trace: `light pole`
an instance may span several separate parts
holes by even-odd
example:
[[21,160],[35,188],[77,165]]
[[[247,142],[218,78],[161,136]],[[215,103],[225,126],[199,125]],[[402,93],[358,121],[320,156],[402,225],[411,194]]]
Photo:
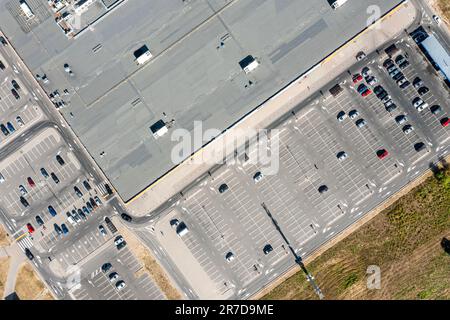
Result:
[[288,246],[291,252],[295,259],[295,262],[299,265],[301,269],[305,274],[308,281],[312,285],[315,292],[321,300],[324,299],[324,296],[317,284],[315,283],[314,278],[308,271],[302,261],[302,259],[295,251],[288,240],[285,236],[278,224],[265,204],[266,203],[262,203],[261,205],[265,211],[284,241]]
[[201,207],[203,211],[206,215],[210,221],[211,223],[219,234],[222,239],[224,239],[224,236],[219,229],[208,213],[204,205],[201,205]]

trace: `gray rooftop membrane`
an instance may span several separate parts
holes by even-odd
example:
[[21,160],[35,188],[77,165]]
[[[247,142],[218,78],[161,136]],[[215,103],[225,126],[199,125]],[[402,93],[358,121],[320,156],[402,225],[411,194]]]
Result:
[[[369,18],[368,5],[378,5],[383,15],[402,1],[396,0],[350,0],[338,10],[331,10],[327,0],[192,0],[184,3],[180,0],[128,0],[81,34],[76,40],[67,38],[51,17],[30,27],[32,31],[26,32],[6,7],[12,0],[0,0],[0,26],[24,60],[34,73],[46,74],[51,82],[43,87],[49,92],[59,89],[61,96],[71,104],[62,111],[69,123],[125,201],[132,198],[176,166],[171,160],[171,149],[177,142],[171,141],[171,132],[178,127],[192,130],[195,120],[203,121],[203,129],[215,128],[224,131],[364,29]],[[175,120],[168,134],[156,140],[149,127],[161,119],[166,121]],[[146,44],[153,55],[153,59],[142,67],[135,63],[134,51]],[[238,63],[249,54],[255,57],[261,64],[253,73],[245,74]],[[63,69],[65,63],[69,64],[74,73],[72,78]],[[31,6],[45,4],[44,0],[29,1]],[[66,87],[71,92],[69,97],[61,94]]]

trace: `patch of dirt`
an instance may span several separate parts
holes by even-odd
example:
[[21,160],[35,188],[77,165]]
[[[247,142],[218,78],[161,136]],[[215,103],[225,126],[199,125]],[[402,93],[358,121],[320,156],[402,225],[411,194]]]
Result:
[[0,225],[0,247],[9,245],[10,243],[9,239],[6,232],[1,224]]
[[445,23],[446,23],[447,27],[450,27],[450,0],[428,0],[428,1],[432,7]]
[[10,258],[8,257],[4,258],[0,258],[0,299],[4,298],[3,297],[4,292],[4,288],[6,281],[8,273],[9,265]]
[[41,292],[40,296],[39,296],[34,300],[54,300],[54,298],[51,293],[50,293],[48,289],[46,289],[42,292]]
[[17,275],[15,290],[17,294],[21,300],[53,300],[53,297],[49,293],[46,287],[38,277],[31,266],[27,262],[21,266]]

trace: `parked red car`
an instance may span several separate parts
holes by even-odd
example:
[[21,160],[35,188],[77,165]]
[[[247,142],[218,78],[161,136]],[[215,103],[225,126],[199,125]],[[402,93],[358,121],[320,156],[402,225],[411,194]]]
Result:
[[365,97],[370,95],[371,93],[372,95],[372,90],[370,89],[368,89],[362,93],[362,96]]
[[377,154],[378,158],[382,160],[382,159],[386,158],[389,154],[387,150],[386,149],[382,149],[378,151]]
[[28,231],[31,235],[35,230],[34,227],[30,224],[32,223],[28,223],[27,226]]
[[363,77],[359,74],[355,74],[352,79],[354,84],[355,84],[363,80]]
[[29,177],[28,176],[27,181],[30,186],[31,187],[35,187],[35,183],[31,177]]
[[441,118],[440,122],[443,127],[447,127],[450,123],[450,119],[447,117],[446,117],[442,119]]

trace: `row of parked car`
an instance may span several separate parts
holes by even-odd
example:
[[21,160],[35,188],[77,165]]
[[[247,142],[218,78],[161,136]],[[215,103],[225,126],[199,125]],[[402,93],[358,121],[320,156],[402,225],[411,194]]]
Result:
[[[418,93],[420,97],[416,97],[413,101],[413,106],[417,108],[415,109],[419,112],[423,111],[426,108],[428,108],[428,104],[422,100],[421,96],[422,96],[429,92],[429,91],[428,87],[424,86],[424,84],[422,80],[418,77],[416,77],[413,82],[414,87],[416,88]],[[430,107],[430,111],[432,114],[437,116],[444,112],[441,106],[437,105],[434,105]],[[447,115],[439,119],[439,121],[442,126],[445,127],[449,126],[450,122],[450,120]]]
[[[409,63],[404,56],[400,54],[395,58],[395,62],[391,59],[387,59],[383,64],[389,74],[394,76],[394,80],[397,80],[397,84],[403,89],[410,85],[410,82],[406,79],[402,73],[398,71],[397,67],[402,70],[409,66]],[[428,93],[430,90],[424,83],[420,77],[416,77],[413,81],[413,85],[417,92],[419,96],[413,99],[412,103],[418,112],[421,112],[430,106],[421,98],[421,97]],[[438,105],[435,105],[430,108],[430,111],[435,115],[436,115],[442,112],[442,108]],[[440,120],[441,125],[445,127],[449,125],[449,117],[445,117]],[[407,133],[407,129],[405,133]],[[395,77],[399,78],[397,79]]]
[[12,87],[11,92],[15,99],[18,100],[20,99],[20,96],[18,92],[22,89],[21,88],[17,82],[16,80],[12,80],[11,85],[12,83]]
[[68,219],[68,222],[73,226],[75,226],[82,221],[83,221],[87,220],[87,216],[94,212],[98,207],[102,205],[102,203],[98,196],[96,196],[93,198],[91,197],[82,208],[76,208],[70,211],[66,212],[66,215]]
[[402,71],[405,69],[410,65],[409,61],[402,55],[400,53],[395,59],[395,63],[393,59],[388,59],[384,61],[383,66],[387,71],[390,76],[397,84],[401,89],[405,89],[407,87],[411,84],[408,79],[407,80]]
[[108,263],[103,264],[101,268],[104,274],[110,273],[109,274],[108,277],[109,281],[112,283],[116,282],[115,283],[115,285],[116,289],[120,291],[121,290],[126,287],[126,284],[124,280],[119,280],[120,277],[118,273],[117,272],[113,272],[109,273],[110,272],[113,267],[112,264],[108,262]]
[[[374,75],[373,76],[371,69],[367,66],[362,69],[361,73],[368,84],[374,87],[373,91],[367,88],[366,84],[362,84],[358,87],[357,91],[361,93],[361,88],[366,88],[364,89],[369,91],[367,95],[373,92],[377,97],[377,98],[383,102],[385,107],[388,112],[391,112],[397,108],[391,97],[385,89],[381,85],[374,86],[380,82],[378,80]],[[389,156],[389,153],[386,149],[382,148],[378,150],[377,149],[376,154],[379,159],[382,160]],[[362,128],[366,126],[367,123],[365,119],[361,118],[357,120],[356,119],[355,123],[358,128]],[[355,119],[359,116],[359,112],[356,109],[349,112],[349,116],[351,119]],[[353,82],[356,84],[362,80],[362,76],[359,74],[353,75]],[[346,115],[344,111],[341,111],[338,115],[338,120],[342,121],[346,119]],[[346,158],[346,154],[343,150],[341,153],[337,155],[339,160],[343,160]]]
[[[365,84],[360,84],[357,90],[363,97],[373,93],[376,95],[379,100],[383,102],[385,107],[388,112],[391,112],[397,108],[391,97],[388,93],[381,85],[377,85],[379,82],[377,78],[373,75],[371,69],[366,66],[361,71],[362,77],[359,73],[353,76],[353,81],[356,85],[361,80],[363,75],[368,85],[374,86],[373,91],[367,88]],[[382,160],[389,156],[389,152],[384,148],[382,148],[378,150],[377,149],[376,154],[379,159]],[[360,128],[365,127],[367,123],[365,119],[361,118],[355,121],[356,126]],[[349,114],[350,118],[354,119],[359,116],[358,110],[352,110]],[[366,92],[366,94],[362,93]]]
[[[25,199],[25,197],[28,193],[27,189],[22,185],[19,186],[19,191],[21,194],[20,201],[22,205],[26,208],[30,207],[29,206],[29,202]],[[41,168],[40,171],[41,175],[47,180],[50,176],[55,183],[59,185],[60,181],[57,175],[53,172],[51,172],[49,176],[49,174],[45,168]],[[66,165],[64,160],[60,155],[56,155],[56,161],[62,166]],[[29,187],[34,188],[36,185],[32,177],[28,177],[27,180]]]
[[[395,64],[393,59],[388,59],[384,61],[383,66],[389,74],[394,81],[396,81],[400,88],[404,89],[412,84],[410,82],[400,70],[404,70],[406,68],[410,65],[409,61],[401,54],[395,58]],[[407,123],[408,119],[404,113],[395,117],[395,120],[398,125],[403,126],[402,129],[403,133],[407,135],[413,131],[414,131],[414,127],[410,124]],[[429,92],[429,88],[425,87],[423,81],[418,77],[413,80],[413,85],[421,96]],[[422,99],[416,98],[413,102],[414,107],[420,112],[429,106]],[[418,152],[426,149],[426,145],[422,142],[414,143],[414,149]]]
[[[96,195],[96,197],[90,199],[82,209],[75,209],[66,213],[69,223],[74,227],[83,220],[87,220],[87,216],[97,209],[102,203],[100,199]],[[66,234],[70,231],[65,224],[60,225],[54,224],[54,228],[58,235]],[[44,221],[40,215],[35,216],[35,220],[38,226],[45,229],[45,225]],[[48,206],[48,211],[52,218],[58,214],[52,205]],[[35,230],[32,224],[28,222],[27,227],[29,233],[32,234]]]
[[[20,99],[20,96],[18,92],[22,89],[21,88],[17,81],[13,79],[11,82],[12,86],[11,92],[15,98],[16,100]],[[4,37],[0,37],[0,43],[4,45],[2,46],[7,46],[8,44],[8,43]],[[0,70],[4,70],[5,68],[4,62],[0,61]]]
[[[7,121],[6,125],[2,123],[0,125],[0,129],[4,135],[5,136],[9,136],[9,135],[14,133],[16,130],[15,126],[11,122]],[[17,116],[15,119],[17,124],[19,128],[23,127],[25,124],[23,120],[20,116]]]

